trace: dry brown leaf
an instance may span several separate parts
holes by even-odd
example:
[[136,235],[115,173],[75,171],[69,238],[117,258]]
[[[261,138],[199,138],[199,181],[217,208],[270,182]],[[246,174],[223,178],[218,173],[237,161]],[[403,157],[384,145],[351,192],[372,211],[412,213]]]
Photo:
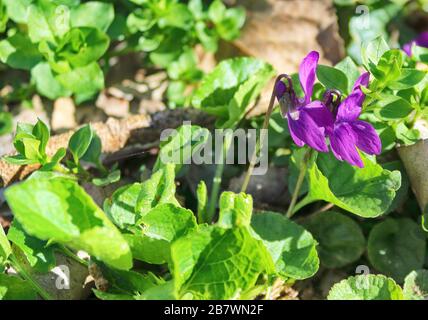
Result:
[[122,97],[118,97],[111,94],[110,90],[103,90],[99,95],[95,103],[97,107],[101,109],[109,116],[120,118],[128,117],[130,109],[130,102]]
[[61,98],[57,99],[54,103],[53,110],[51,118],[51,126],[52,130],[57,131],[64,130],[68,130],[76,127],[77,125],[75,117],[75,113],[76,109],[72,98],[66,97],[68,98]]
[[[151,117],[146,115],[134,115],[122,120],[110,118],[105,122],[101,122],[91,123],[92,127],[101,139],[103,153],[113,153],[118,151],[128,144],[144,144],[158,140],[161,132],[165,129],[170,128],[176,128],[184,123],[184,121],[189,121],[193,124],[210,127],[214,121],[212,117],[208,116],[200,110],[188,108],[186,109],[166,110],[166,111],[153,114]],[[0,159],[0,184],[7,185],[14,181],[22,179],[32,172],[38,169],[38,165],[20,166],[10,164]],[[47,148],[47,154],[52,156],[60,147],[67,147],[70,138],[74,131],[72,130],[65,133],[54,136],[50,139]]]

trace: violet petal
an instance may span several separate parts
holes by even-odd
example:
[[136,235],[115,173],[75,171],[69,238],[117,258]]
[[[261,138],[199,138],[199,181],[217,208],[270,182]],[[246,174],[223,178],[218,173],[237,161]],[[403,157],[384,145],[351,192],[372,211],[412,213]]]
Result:
[[361,112],[361,106],[364,99],[364,95],[361,90],[357,89],[350,94],[346,99],[342,101],[338,108],[336,119],[337,122],[356,121],[359,116]]
[[419,34],[414,40],[416,44],[417,45],[423,47],[428,47],[428,32],[423,32]]
[[[306,144],[296,135],[295,127],[296,125],[294,124],[295,120],[292,120],[290,114],[288,114],[287,117],[288,126],[290,134],[295,144],[300,147],[302,147]],[[298,134],[298,129],[297,132]],[[298,112],[297,110],[296,112]]]
[[366,122],[358,120],[351,123],[350,124],[355,135],[356,139],[356,146],[362,151],[368,154],[372,155],[376,154],[377,155],[381,153],[382,145],[379,137],[377,133],[372,125]]
[[304,107],[308,114],[316,124],[320,127],[328,128],[332,128],[334,124],[334,119],[332,114],[330,111],[322,102],[318,101],[314,101]]
[[407,56],[411,57],[412,55],[412,47],[415,42],[413,41],[410,42],[403,45],[403,50],[406,54]]
[[364,72],[366,73],[361,74],[354,84],[353,89],[353,91],[361,86],[367,87],[369,83],[370,75],[370,73],[368,72]]
[[309,103],[311,98],[315,81],[316,74],[316,70],[319,58],[319,53],[315,51],[312,51],[305,57],[300,65],[299,70],[299,77],[302,88],[305,94],[305,99],[304,97],[305,105]]
[[275,96],[276,96],[279,101],[283,95],[286,91],[286,87],[285,83],[281,81],[277,81],[277,83],[275,85]]
[[338,125],[336,125],[333,132],[330,136],[330,145],[334,155],[338,160],[345,161],[360,168],[364,167],[362,160],[355,146],[357,140],[353,131],[351,127],[348,123],[341,123]]
[[328,152],[328,148],[325,141],[324,130],[323,128],[319,127],[309,114],[306,108],[301,108],[291,113],[289,112],[287,116],[289,128],[290,133],[296,145],[301,146],[305,143],[314,149],[320,152]]
[[409,57],[412,56],[412,48],[413,44],[414,44],[418,46],[428,48],[428,32],[422,32],[422,33],[418,35],[415,39],[403,45],[403,50]]

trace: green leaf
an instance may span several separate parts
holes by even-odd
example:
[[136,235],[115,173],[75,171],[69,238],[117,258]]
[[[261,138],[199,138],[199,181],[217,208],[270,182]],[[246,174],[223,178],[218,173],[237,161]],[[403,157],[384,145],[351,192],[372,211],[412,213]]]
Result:
[[32,135],[32,131],[34,127],[34,125],[26,123],[18,123],[17,126],[16,133],[14,141],[18,140],[24,137],[35,137]]
[[396,195],[396,191],[400,188],[401,182],[401,174],[398,170],[393,171],[385,170],[379,165],[361,154],[364,164],[364,168],[356,168],[345,162],[339,162],[330,154],[318,154],[317,161],[309,169],[309,193],[303,201],[306,204],[318,200],[323,200],[334,204],[343,209],[363,217],[370,218],[376,217],[382,214],[388,209]]
[[152,175],[151,178],[143,183],[138,197],[136,208],[138,213],[142,216],[153,208],[160,204],[169,203],[179,206],[179,204],[175,197],[175,172],[174,165],[168,164],[165,167],[159,170]]
[[174,3],[168,7],[167,11],[158,21],[158,26],[161,28],[173,27],[187,30],[191,28],[193,24],[193,18],[192,14],[186,5],[181,3]]
[[353,60],[349,57],[347,57],[341,61],[337,64],[335,66],[336,69],[340,70],[345,74],[347,78],[347,82],[348,86],[347,91],[343,92],[349,94],[352,90],[354,84],[360,75],[360,71],[359,71],[357,66]]
[[188,3],[188,7],[189,9],[192,13],[194,17],[198,20],[202,19],[204,14],[204,10],[202,0],[190,0]]
[[370,70],[374,77],[384,86],[388,85],[392,82],[397,81],[401,74],[401,69],[403,61],[403,54],[401,50],[397,49],[393,49],[385,52],[381,57],[376,66],[371,66],[369,70]]
[[59,6],[49,1],[44,0],[40,0],[36,3],[32,4],[28,7],[27,15],[28,34],[32,42],[35,43],[45,40],[55,44],[57,38],[62,36],[70,29],[69,18],[69,12],[68,8]]
[[220,22],[224,16],[227,9],[226,7],[221,0],[214,0],[209,7],[208,11],[208,15],[210,19],[211,20],[215,23]]
[[71,95],[71,91],[67,89],[55,78],[49,65],[47,62],[41,62],[31,69],[31,75],[34,82],[39,93],[48,98],[53,100],[62,97],[66,97]]
[[398,158],[396,161],[387,162],[382,164],[383,168],[391,171],[395,170],[399,170],[401,173],[401,185],[399,189],[396,193],[396,196],[388,209],[385,213],[386,214],[393,212],[401,207],[408,199],[408,193],[410,185],[409,179],[403,164]]
[[[18,220],[14,220],[12,225],[8,233],[8,238],[14,245],[21,250],[25,257],[31,267],[35,272],[46,273],[55,266],[56,261],[53,248],[47,246],[47,242],[38,239],[27,234],[23,229],[21,225]],[[15,246],[14,250],[16,250]]]
[[385,151],[390,150],[395,147],[396,143],[396,136],[394,130],[394,128],[387,123],[383,122],[375,122],[377,123],[372,123],[381,140],[382,148],[383,153]]
[[165,240],[151,238],[144,235],[141,230],[136,229],[134,233],[130,234],[123,234],[131,249],[133,257],[138,260],[143,261],[147,263],[154,264],[164,264],[170,261],[170,243]]
[[195,125],[188,125],[184,124],[177,129],[172,131],[168,137],[161,136],[160,141],[161,139],[160,151],[158,157],[154,166],[153,171],[157,171],[161,168],[165,167],[166,164],[171,163],[175,164],[176,173],[178,173],[183,166],[183,165],[192,163],[192,156],[202,148],[210,136],[209,130]]
[[102,144],[101,140],[95,131],[93,131],[93,133],[91,141],[85,153],[80,159],[87,162],[92,163],[98,167],[102,166],[100,158],[102,151]]
[[404,281],[403,292],[405,299],[416,300],[425,300],[428,296],[428,270],[417,270],[413,271],[407,275]]
[[157,34],[154,32],[152,33],[149,31],[145,33],[139,38],[138,43],[137,49],[147,52],[151,52],[154,51],[159,48],[159,47],[164,39],[164,35],[162,34]]
[[50,137],[50,132],[49,128],[42,120],[38,119],[38,120],[34,127],[32,131],[32,134],[40,141],[39,152],[40,154],[45,155],[46,153],[46,148],[48,141]]
[[100,270],[104,278],[108,281],[109,285],[109,291],[117,290],[122,293],[126,292],[130,295],[135,295],[140,294],[143,292],[160,284],[163,280],[159,279],[153,274],[149,272],[145,274],[133,271],[128,271],[118,270],[112,269],[108,267],[101,263],[97,263],[97,266]]
[[17,185],[9,187],[5,192],[6,199],[14,214],[27,233],[40,239],[54,241],[71,247],[77,250],[84,250],[98,259],[118,269],[129,269],[132,265],[132,257],[128,245],[119,232],[92,199],[77,183],[69,179],[61,178],[53,179],[30,179]]
[[126,25],[126,13],[117,12],[114,17],[114,18],[107,31],[106,31],[111,41],[122,40],[126,37],[130,35]]
[[7,13],[7,9],[3,1],[0,1],[0,33],[3,33],[6,29],[7,23],[9,18]]
[[365,238],[359,225],[352,219],[342,214],[336,212],[328,211],[311,216],[304,223],[305,228],[312,233],[319,243],[318,250],[322,265],[328,268],[340,268],[345,266],[358,260],[365,250]]
[[60,164],[61,160],[66,156],[66,150],[65,148],[61,148],[57,150],[57,151],[52,157],[50,160],[50,162],[42,166],[41,171],[49,171],[53,170],[56,166]]
[[123,228],[127,225],[134,225],[138,218],[138,216],[136,208],[138,197],[142,188],[141,183],[133,183],[135,184],[128,185],[121,187],[114,192],[110,199],[106,199],[104,203],[104,209],[106,213],[110,216],[112,220],[118,227]]
[[0,110],[0,136],[11,132],[13,131],[13,117],[11,113],[7,112],[1,112]]
[[385,274],[392,277],[398,282],[402,282],[407,274],[414,270],[421,269],[425,261],[426,247],[426,240],[425,235],[420,226],[408,218],[393,219],[389,218],[384,221],[377,224],[371,231],[368,240],[368,256],[371,263],[376,269]]
[[220,197],[219,204],[219,217],[218,224],[223,227],[227,228],[231,228],[236,226],[240,226],[247,227],[250,225],[253,208],[253,200],[250,194],[241,193],[237,194],[232,192],[227,191],[222,193]]
[[186,44],[185,37],[186,39],[186,31],[181,29],[175,28],[169,32],[164,35],[159,45],[156,50],[150,53],[149,58],[155,65],[163,68],[167,68],[169,64],[177,60],[180,55],[181,55]]
[[20,23],[26,23],[27,21],[27,10],[30,5],[34,0],[3,0],[7,8],[7,13],[10,19],[11,19],[15,22]]
[[345,73],[338,69],[337,68],[324,65],[318,65],[316,72],[318,80],[328,89],[337,89],[343,93],[348,93],[348,79]]
[[404,99],[396,95],[386,94],[382,94],[381,98],[377,104],[377,108],[375,109],[375,113],[380,119],[388,121],[391,120],[400,120],[408,116],[414,109],[410,103]]
[[79,179],[75,176],[77,175],[61,173],[56,171],[46,171],[38,170],[34,172],[27,178],[27,180],[34,179],[53,179],[60,178],[69,179],[73,181],[77,181]]
[[138,8],[132,12],[127,18],[126,24],[131,33],[135,33],[139,31],[142,32],[146,31],[153,27],[157,22],[157,20],[154,15],[154,13],[151,9],[147,8]]
[[118,170],[116,170],[109,172],[107,176],[100,178],[94,178],[92,181],[92,182],[95,186],[102,187],[106,186],[108,185],[119,181],[121,177],[121,172],[118,168]]
[[162,284],[151,288],[145,291],[142,295],[137,298],[140,300],[177,300],[176,294],[174,286],[174,282],[171,280]]
[[[11,252],[11,247],[9,242],[6,236],[2,226],[0,226],[0,267],[3,267],[8,258],[12,251]],[[0,274],[2,270],[3,269],[0,269]]]
[[0,274],[0,300],[37,300],[37,295],[30,284],[26,281],[23,280],[16,276],[9,276],[5,274]]
[[107,199],[104,204],[104,209],[118,227],[124,228],[128,225],[134,225],[139,218],[148,212],[159,204],[168,203],[179,205],[175,198],[174,165],[167,165],[152,175],[150,179],[142,183],[135,183],[131,185],[124,186],[115,191],[110,199]]
[[388,84],[388,87],[393,90],[403,90],[407,89],[412,88],[418,84],[425,78],[426,74],[426,72],[420,70],[408,68],[402,68],[400,77],[391,83]]
[[13,68],[18,69],[30,70],[42,60],[42,56],[38,50],[37,46],[33,44],[27,36],[22,34],[18,32],[11,36],[1,41],[0,42],[0,61],[8,65]]
[[101,300],[109,300],[107,301],[118,300],[122,301],[127,300],[135,300],[135,297],[131,295],[120,293],[113,293],[102,291],[96,289],[92,289],[93,292],[96,297],[97,298]]
[[334,285],[331,289],[327,298],[329,300],[403,300],[403,291],[393,280],[382,275],[370,275],[362,275],[350,277]]
[[196,221],[192,211],[166,203],[157,206],[144,215],[138,222],[143,228],[144,235],[151,238],[163,240],[171,242],[197,227]]
[[90,98],[99,91],[104,88],[104,75],[101,69],[97,63],[93,62],[83,67],[76,68],[69,72],[61,74],[59,74],[56,78],[63,87],[72,92],[76,94],[77,102],[81,102]]
[[89,147],[93,136],[93,131],[89,123],[76,131],[71,137],[68,144],[68,148],[70,151],[76,164],[78,163],[80,158],[85,154]]
[[420,139],[420,134],[419,130],[415,129],[411,129],[407,127],[407,125],[403,122],[401,122],[396,125],[395,130],[395,134],[398,141],[403,145],[411,145],[419,141]]
[[27,159],[32,160],[38,160],[38,162],[41,158],[41,155],[39,151],[40,147],[41,144],[39,140],[31,138],[24,138],[21,140],[24,147],[24,155]]
[[260,275],[270,268],[272,263],[267,252],[261,241],[254,239],[246,228],[240,227],[229,229],[211,226],[203,226],[196,231],[178,239],[171,245],[172,272],[175,281],[175,285],[180,297],[191,294],[194,299],[230,299],[253,287]]
[[261,238],[264,244],[267,248],[275,264],[276,272],[282,277],[296,279],[305,279],[314,275],[317,271],[319,267],[319,260],[316,248],[317,243],[313,238],[311,234],[302,227],[278,213],[270,212],[263,212],[254,215],[252,220],[251,225],[257,236]]
[[186,101],[186,96],[185,92],[187,87],[187,84],[183,81],[170,81],[167,90],[166,95],[168,103],[168,105],[170,109],[174,109],[178,107],[184,106]]
[[8,163],[15,165],[25,165],[34,164],[38,163],[38,160],[27,159],[24,155],[16,155],[12,156],[8,156],[1,158]]
[[107,3],[95,1],[89,1],[82,4],[76,7],[71,10],[71,27],[93,27],[105,32],[106,32],[109,27],[114,19],[114,8],[111,3]]
[[201,83],[199,88],[194,92],[192,103],[196,108],[201,108],[207,112],[218,116],[217,128],[224,128],[233,127],[244,115],[245,111],[248,106],[259,94],[268,80],[273,76],[273,70],[272,66],[260,60],[244,57],[226,60],[217,65],[215,69],[209,74],[205,76]]
[[168,65],[167,70],[169,77],[174,80],[178,80],[179,79],[184,81],[186,80],[191,81],[202,77],[202,73],[197,67],[197,57],[192,49],[188,49],[183,52],[177,60]]
[[176,239],[194,230],[197,226],[195,217],[191,211],[171,204],[162,204],[157,206],[142,217],[138,222],[140,228],[131,228],[133,235],[125,235],[131,247],[134,258],[148,263],[157,264],[162,264],[170,261],[170,247],[172,242]]
[[414,45],[412,48],[412,57],[416,60],[426,64],[428,63],[428,48],[423,47]]
[[216,52],[218,48],[218,42],[219,38],[215,30],[212,29],[207,26],[205,22],[201,21],[198,21],[195,26],[196,35],[199,40],[206,51],[211,52]]
[[380,36],[375,39],[363,45],[361,49],[362,60],[364,65],[370,70],[377,65],[383,54],[389,50],[389,46],[383,38]]
[[70,71],[70,67],[66,68],[58,65],[62,63],[68,63],[73,68],[84,67],[101,58],[108,48],[109,44],[109,38],[105,33],[97,29],[90,27],[80,27],[78,28],[73,28],[65,34],[59,43],[55,53],[55,57],[48,59],[53,69],[60,73],[66,71]]
[[225,40],[231,41],[239,37],[239,32],[245,22],[245,9],[241,7],[234,7],[236,8],[231,8],[227,10],[223,16],[220,21],[215,21],[216,30],[220,37]]

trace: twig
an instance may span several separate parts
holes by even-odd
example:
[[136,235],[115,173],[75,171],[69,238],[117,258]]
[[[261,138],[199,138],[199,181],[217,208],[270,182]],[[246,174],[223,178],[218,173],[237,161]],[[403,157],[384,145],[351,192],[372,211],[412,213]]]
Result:
[[276,78],[272,92],[271,97],[267,111],[265,116],[263,125],[261,131],[260,138],[257,142],[246,174],[241,188],[241,192],[245,192],[247,188],[249,183],[256,163],[258,150],[261,150],[265,139],[267,128],[268,130],[269,122],[270,118],[275,105],[275,97],[276,99],[275,93],[276,85],[282,78],[287,75],[281,74]]

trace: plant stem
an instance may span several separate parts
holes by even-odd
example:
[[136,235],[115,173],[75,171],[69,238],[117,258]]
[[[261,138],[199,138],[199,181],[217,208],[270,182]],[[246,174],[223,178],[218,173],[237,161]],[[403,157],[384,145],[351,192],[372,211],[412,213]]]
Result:
[[44,300],[54,300],[52,296],[32,278],[30,274],[25,270],[15,258],[13,255],[10,257],[10,261],[13,268],[25,279]]
[[241,188],[241,192],[245,192],[247,188],[249,183],[256,163],[258,150],[261,150],[265,139],[267,130],[269,125],[269,121],[273,110],[275,105],[275,99],[276,97],[275,92],[276,84],[286,75],[279,75],[276,79],[272,92],[269,104],[264,119],[263,125],[261,131],[260,138],[257,142],[248,168]]
[[[296,210],[295,209],[296,203],[299,196],[300,190],[303,184],[307,169],[308,165],[308,162],[311,157],[312,153],[312,149],[309,149],[304,155],[302,163],[301,163],[298,177],[294,191],[291,200],[290,205],[286,214],[286,218],[291,218],[294,214]],[[299,207],[300,209],[301,205],[299,202]]]
[[59,247],[64,254],[72,259],[77,262],[85,266],[85,267],[89,267],[89,263],[86,261],[80,258],[70,250],[66,247],[62,245],[59,245]]
[[206,216],[205,218],[207,223],[211,223],[213,219],[215,212],[217,202],[221,185],[222,177],[224,169],[225,159],[227,156],[228,151],[230,146],[232,135],[226,134],[221,150],[220,157],[221,160],[219,164],[217,164],[215,175],[213,180],[212,191],[211,189],[210,199]]

